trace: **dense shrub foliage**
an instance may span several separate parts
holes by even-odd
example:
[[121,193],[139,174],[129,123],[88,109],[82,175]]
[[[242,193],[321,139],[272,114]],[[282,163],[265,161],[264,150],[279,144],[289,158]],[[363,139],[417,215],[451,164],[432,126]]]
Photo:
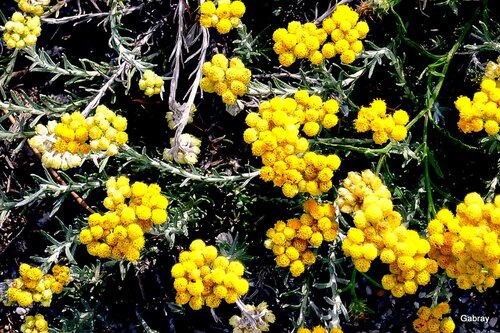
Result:
[[0,5],[0,160],[0,320],[0,332],[294,332],[298,333],[385,332],[497,332],[500,265],[499,125],[500,121],[500,11],[494,1],[484,0],[343,0],[339,1],[139,0],[4,0]]

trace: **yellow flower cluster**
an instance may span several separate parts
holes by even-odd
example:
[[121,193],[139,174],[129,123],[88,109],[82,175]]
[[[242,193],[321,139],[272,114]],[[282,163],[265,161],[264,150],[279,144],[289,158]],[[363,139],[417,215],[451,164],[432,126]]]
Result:
[[67,169],[80,166],[90,153],[106,152],[107,156],[112,156],[118,153],[119,146],[123,145],[128,141],[128,136],[125,131],[127,126],[127,118],[116,114],[103,105],[99,105],[94,116],[86,118],[78,111],[71,113],[73,114],[66,113],[62,115],[59,123],[53,120],[48,122],[47,125],[38,124],[35,128],[36,135],[29,139],[28,142],[31,147],[38,150],[42,155],[42,164],[49,168],[68,170]]
[[[201,140],[190,134],[186,133],[182,133],[179,138],[179,146],[176,151],[172,148],[166,148],[163,153],[163,159],[167,161],[174,161],[181,164],[196,164],[198,161],[198,156],[201,151],[200,148]],[[170,144],[173,148],[175,142],[175,138],[170,138]]]
[[449,277],[455,279],[459,288],[468,289],[476,287],[478,291],[483,292],[495,284],[495,279],[500,278],[500,242],[499,238],[500,228],[500,195],[495,196],[494,202],[485,203],[479,194],[474,192],[466,195],[463,202],[456,207],[456,217],[449,209],[441,209],[433,220],[429,222],[427,229],[431,246],[430,256],[437,260],[440,267],[444,269]]
[[23,333],[47,333],[49,332],[48,327],[48,323],[45,319],[43,315],[39,314],[34,315],[36,316],[28,316],[25,318],[25,322],[21,325],[20,331]]
[[272,311],[267,308],[268,306],[266,302],[262,302],[257,306],[244,304],[242,303],[240,307],[241,311],[241,316],[234,315],[230,318],[229,322],[232,327],[233,325],[233,333],[244,333],[267,332],[269,331],[269,325],[275,322],[276,318]]
[[44,7],[45,7],[49,6],[50,2],[50,0],[14,0],[19,3],[18,4],[18,8],[22,11],[28,14],[32,14],[37,16],[41,16],[44,12]]
[[[127,120],[124,116],[116,115],[114,112],[103,105],[99,105],[96,109],[95,115],[87,118],[88,132],[90,148],[94,152],[105,151],[108,156],[113,156],[117,154],[119,147],[125,144],[128,140],[128,136],[125,131],[127,127]],[[63,115],[62,121],[65,116]]]
[[79,236],[81,243],[86,245],[90,255],[104,258],[125,259],[135,263],[140,257],[140,251],[145,245],[144,233],[150,230],[153,224],[164,224],[167,219],[167,213],[168,199],[161,192],[161,188],[156,184],[148,185],[142,182],[134,182],[131,186],[129,179],[123,175],[117,178],[113,177],[109,178],[106,184],[107,196],[103,201],[103,205],[110,211],[104,214],[94,213],[88,217],[89,228],[82,229]]
[[34,302],[39,302],[42,306],[47,307],[50,305],[53,294],[60,294],[63,290],[64,286],[70,282],[69,268],[66,266],[55,265],[52,269],[52,274],[44,274],[40,268],[31,266],[24,263],[19,266],[19,273],[20,277],[13,280],[12,285],[7,291],[8,301],[11,302],[16,302],[23,307],[28,307]]
[[272,250],[276,257],[276,264],[280,267],[289,267],[292,276],[298,277],[305,271],[305,267],[313,265],[316,260],[316,254],[307,247],[319,248],[323,242],[333,242],[337,235],[338,225],[334,218],[334,208],[329,202],[322,205],[312,199],[308,199],[303,205],[304,213],[298,218],[291,218],[286,221],[277,221],[273,228],[268,229],[266,235],[268,238],[264,244],[265,248]]
[[365,38],[369,31],[369,27],[367,23],[363,21],[358,21],[359,15],[347,5],[339,5],[330,18],[325,19],[322,23],[322,26],[326,33],[330,35],[332,42],[323,45],[322,52],[325,56],[332,57],[336,54],[340,54],[340,59],[343,63],[348,64],[352,63],[356,57],[363,49],[363,45],[361,40]]
[[395,111],[391,116],[386,113],[386,103],[380,99],[375,99],[370,105],[369,107],[363,107],[359,110],[357,118],[355,121],[355,127],[356,131],[362,133],[370,130],[373,131],[373,139],[376,144],[383,144],[391,138],[397,141],[401,141],[405,139],[407,135],[407,130],[405,126],[409,122],[409,117],[406,111],[400,110]]
[[143,90],[145,95],[150,97],[156,94],[160,94],[163,90],[164,82],[162,78],[151,70],[147,69],[144,73],[142,77],[139,81],[139,86],[140,90]]
[[244,141],[252,147],[252,155],[261,157],[263,165],[260,175],[264,181],[273,181],[274,185],[282,187],[282,191],[286,197],[293,197],[299,193],[307,192],[315,196],[330,190],[332,185],[333,172],[340,167],[340,158],[334,154],[326,156],[308,151],[309,144],[306,138],[300,136],[300,130],[308,136],[316,136],[322,127],[329,129],[335,126],[338,122],[337,113],[339,109],[338,101],[331,99],[323,102],[321,98],[315,95],[310,96],[306,90],[300,90],[291,98],[275,97],[269,101],[263,101],[259,106],[259,112],[249,113],[246,118],[246,124],[250,127],[243,132]]
[[247,91],[247,87],[251,78],[251,71],[247,69],[240,59],[236,57],[231,58],[230,60],[223,54],[215,54],[209,62],[205,62],[202,68],[203,77],[200,82],[200,86],[203,91],[210,93],[215,93],[222,97],[222,101],[227,105],[231,105],[235,103],[238,97],[243,96]]
[[238,261],[231,261],[226,257],[218,254],[217,248],[211,245],[207,246],[201,239],[196,239],[190,244],[189,251],[184,251],[179,254],[179,262],[174,265],[171,270],[172,277],[175,279],[173,286],[176,291],[176,303],[182,305],[189,303],[189,306],[194,310],[199,310],[205,305],[211,308],[217,308],[223,299],[230,304],[236,303],[239,297],[245,295],[249,289],[249,283],[243,276],[245,269],[243,265]]
[[499,132],[500,114],[500,89],[498,80],[485,77],[481,83],[481,90],[475,93],[472,100],[469,97],[463,96],[458,97],[454,104],[459,112],[459,117],[458,126],[463,133],[479,132],[484,129],[485,132],[489,135],[495,135]]
[[37,38],[41,33],[41,24],[39,16],[25,16],[20,12],[14,12],[10,20],[5,23],[5,31],[3,35],[3,38],[7,47],[12,49],[13,48],[21,49],[26,47],[35,45]]
[[[273,33],[274,49],[275,53],[279,55],[279,60],[280,64],[286,67],[290,66],[298,59],[308,58],[314,65],[320,64],[325,58],[329,59],[339,54],[342,63],[349,64],[353,62],[358,54],[364,49],[361,40],[365,38],[369,30],[368,24],[363,21],[358,21],[359,15],[347,5],[338,5],[331,17],[322,21],[322,28],[318,28],[314,23],[310,22],[303,24],[294,20],[288,24],[287,29],[283,28],[279,28]],[[330,37],[331,41],[326,40]]]
[[355,227],[350,228],[342,245],[343,252],[352,258],[356,269],[363,273],[368,271],[372,261],[379,257],[382,262],[390,265],[390,274],[384,275],[382,282],[383,287],[388,290],[396,297],[401,297],[406,294],[415,294],[419,285],[426,285],[430,280],[430,275],[437,272],[437,263],[433,260],[425,257],[431,248],[428,241],[419,237],[418,233],[401,225],[402,217],[398,212],[394,211],[390,192],[378,177],[370,170],[366,170],[361,173],[349,172],[348,176],[343,182],[343,187],[339,188],[336,202],[342,212],[352,214]]
[[200,10],[201,14],[200,23],[203,27],[208,28],[215,27],[220,34],[226,34],[241,24],[241,18],[247,9],[242,1],[218,0],[216,6],[213,1],[206,1],[200,5]]
[[287,29],[283,28],[280,28],[274,31],[272,38],[275,43],[273,47],[275,53],[279,55],[279,60],[280,64],[286,67],[290,66],[298,59],[308,58],[311,62],[316,65],[322,62],[325,57],[320,49],[328,37],[326,32],[322,29],[317,28],[315,24],[311,22],[303,24],[297,21],[293,21],[288,24]]
[[420,307],[417,313],[418,318],[413,321],[413,327],[417,333],[429,333],[433,332],[444,333],[452,333],[455,328],[455,324],[451,317],[447,317],[443,318],[443,315],[448,314],[451,312],[450,308],[448,303],[442,302],[431,308],[424,306]]
[[[318,325],[311,329],[310,329],[303,327],[299,328],[297,331],[297,333],[328,333],[328,330],[323,327]],[[334,328],[329,331],[331,333],[343,333],[342,329],[338,328]]]

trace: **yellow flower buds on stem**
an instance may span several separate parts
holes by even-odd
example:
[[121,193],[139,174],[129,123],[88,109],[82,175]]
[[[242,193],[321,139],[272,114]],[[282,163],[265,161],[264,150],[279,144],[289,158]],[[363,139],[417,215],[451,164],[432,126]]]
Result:
[[316,254],[309,248],[319,248],[323,242],[333,242],[336,238],[338,229],[338,225],[334,218],[334,209],[332,205],[328,203],[321,205],[312,199],[310,199],[303,203],[304,213],[298,218],[294,218],[288,219],[286,223],[283,221],[279,221],[271,228],[266,232],[267,239],[264,244],[266,248],[272,250],[276,257],[276,264],[280,267],[289,267],[292,276],[297,277],[303,273],[306,267],[315,263],[316,259]]
[[342,329],[338,328],[334,328],[329,331],[323,327],[318,325],[319,326],[316,326],[311,329],[304,327],[299,328],[297,331],[297,333],[343,333]]
[[104,214],[95,213],[88,216],[88,228],[81,230],[79,238],[81,243],[87,246],[87,250],[90,255],[102,258],[113,258],[119,260],[125,259],[135,263],[140,257],[140,252],[145,245],[144,233],[149,231],[154,224],[164,224],[167,220],[167,208],[169,201],[161,192],[161,188],[156,184],[148,185],[142,182],[136,182],[131,184],[128,178],[124,176],[109,178],[106,184],[107,196],[102,203],[109,211]]
[[310,22],[303,24],[297,21],[293,21],[288,24],[287,29],[281,28],[275,30],[272,37],[274,42],[273,50],[279,55],[279,60],[280,64],[286,67],[290,66],[298,59],[308,58],[313,65],[318,65],[325,59],[330,59],[339,54],[342,63],[347,64],[351,64],[356,59],[356,55],[363,51],[363,45],[361,40],[365,38],[369,30],[368,24],[363,21],[358,21],[359,15],[347,5],[339,5],[331,16],[322,22],[322,27],[318,28],[314,23]]
[[357,118],[354,123],[356,131],[362,133],[370,130],[373,131],[373,139],[375,143],[380,145],[386,143],[391,138],[397,141],[403,141],[407,136],[407,130],[405,126],[409,122],[409,117],[406,111],[402,110],[396,110],[392,115],[387,113],[386,102],[380,99],[375,99],[370,105],[369,107],[363,107],[359,110]]
[[143,90],[145,95],[150,97],[156,94],[160,94],[163,90],[164,83],[163,79],[152,71],[148,69],[144,73],[142,77],[139,81],[139,86],[140,90]]
[[310,96],[306,90],[300,90],[291,98],[275,97],[268,101],[261,102],[258,113],[254,112],[248,114],[246,118],[246,124],[250,127],[243,132],[244,141],[251,145],[252,155],[261,157],[263,165],[261,169],[261,178],[265,181],[273,181],[274,185],[281,187],[284,195],[290,198],[295,196],[299,193],[308,193],[314,196],[327,192],[331,189],[333,173],[339,168],[341,161],[336,154],[324,155],[309,151],[309,141],[300,135],[300,131],[310,137],[317,135],[322,127],[328,129],[337,125],[338,121],[337,113],[339,109],[338,101],[331,99],[324,101],[318,96],[314,95]]
[[3,38],[7,47],[21,49],[26,47],[35,45],[37,38],[41,33],[41,27],[40,18],[37,16],[26,16],[19,12],[15,12],[12,16],[10,20],[6,22]]
[[213,1],[206,1],[201,4],[200,9],[201,16],[200,17],[200,23],[203,27],[208,28],[215,27],[220,34],[228,34],[232,29],[237,27],[241,22],[241,18],[247,9],[242,1],[218,0],[216,6]]
[[458,127],[463,133],[479,132],[483,129],[489,135],[497,135],[500,129],[500,85],[497,77],[493,74],[489,74],[489,77],[485,76],[481,83],[481,90],[475,93],[472,100],[468,97],[464,96],[459,96],[454,104],[459,113]]
[[87,157],[92,153],[105,152],[107,156],[113,156],[117,154],[120,146],[124,145],[128,140],[128,136],[125,131],[127,127],[127,119],[122,116],[116,114],[103,105],[99,105],[94,116],[86,118],[78,111],[71,113],[73,114],[66,113],[61,116],[60,123],[52,120],[47,123],[47,125],[38,124],[35,128],[36,135],[29,139],[28,142],[31,147],[38,150],[42,155],[42,163],[45,167],[65,170],[80,166]]
[[445,208],[440,210],[436,215],[434,219],[429,222],[427,229],[431,246],[430,257],[436,260],[450,278],[455,279],[459,288],[464,289],[476,288],[479,292],[483,292],[495,284],[496,279],[500,277],[500,243],[499,239],[500,221],[500,195],[496,196],[493,202],[485,202],[478,193],[473,192],[466,195],[463,202],[457,206],[455,215],[449,210]]
[[448,303],[442,302],[431,308],[424,306],[420,307],[417,313],[418,318],[413,321],[413,326],[414,330],[418,333],[428,333],[432,332],[445,333],[452,333],[455,328],[455,324],[452,319],[453,318],[447,317],[443,318],[444,315],[450,313],[450,307]]
[[16,303],[23,307],[28,307],[35,303],[41,303],[42,306],[46,307],[50,306],[53,294],[60,294],[65,286],[71,281],[69,268],[66,266],[55,265],[52,269],[52,274],[44,274],[40,268],[31,266],[24,263],[19,266],[19,273],[20,277],[12,280],[10,288],[7,291],[8,304],[12,303]]
[[251,78],[251,71],[245,67],[241,60],[235,57],[228,60],[224,54],[215,54],[212,58],[212,60],[204,63],[202,69],[203,77],[200,82],[200,88],[204,91],[210,93],[215,93],[223,98],[221,99],[225,104],[230,105],[236,103],[237,98],[246,94],[248,85]]
[[179,254],[179,262],[174,265],[171,270],[171,274],[174,279],[173,287],[176,291],[176,303],[181,305],[188,304],[194,310],[199,310],[205,305],[211,308],[217,308],[224,299],[229,304],[236,303],[239,297],[245,295],[249,289],[249,283],[243,276],[245,269],[243,265],[238,261],[231,261],[227,258],[219,254],[217,248],[211,245],[207,245],[200,239],[196,239],[191,243],[188,251],[184,251]]
[[48,326],[48,322],[46,321],[44,316],[40,314],[36,314],[35,316],[26,316],[24,323],[21,326],[20,331],[23,333],[48,333],[49,331]]
[[391,290],[392,296],[401,297],[407,294],[415,294],[419,285],[425,285],[429,283],[431,274],[436,273],[438,268],[435,261],[426,257],[430,250],[430,243],[425,239],[421,238],[416,231],[408,229],[401,224],[402,218],[398,212],[394,211],[390,192],[378,177],[369,170],[365,170],[361,173],[350,172],[339,189],[336,203],[342,212],[352,214],[355,227],[350,228],[342,244],[343,253],[352,258],[356,269],[361,272],[367,272],[375,258],[379,257],[382,262],[389,265],[390,274],[384,275],[381,282],[384,289]]

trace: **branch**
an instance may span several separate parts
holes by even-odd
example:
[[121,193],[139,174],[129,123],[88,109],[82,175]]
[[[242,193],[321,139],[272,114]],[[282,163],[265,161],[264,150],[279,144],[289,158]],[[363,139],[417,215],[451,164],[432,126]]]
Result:
[[221,182],[231,182],[244,180],[245,183],[260,174],[260,170],[254,171],[255,172],[243,173],[234,176],[212,175],[203,175],[190,172],[184,169],[155,158],[150,157],[145,154],[140,153],[125,144],[122,151],[118,154],[124,156],[129,161],[133,161],[141,165],[146,165],[157,169],[163,172],[181,176],[189,180],[199,181],[212,183]]
[[83,117],[87,117],[91,110],[92,110],[97,107],[97,106],[104,95],[118,77],[120,77],[128,66],[128,62],[123,62],[118,69],[101,88],[96,95],[92,100],[85,108],[82,112]]
[[[199,50],[195,51],[199,54],[199,61],[197,67],[193,73],[195,77],[186,95],[188,98],[186,102],[180,103],[176,100],[177,88],[181,72],[182,48],[186,42],[184,34],[184,22],[183,13],[185,9],[185,0],[179,0],[176,12],[178,20],[178,26],[176,42],[169,61],[173,61],[172,67],[173,75],[170,86],[169,103],[169,108],[172,112],[181,114],[180,120],[176,125],[176,130],[174,138],[174,144],[172,148],[174,155],[180,148],[180,137],[190,117],[190,114],[202,76],[202,69],[209,43],[209,36],[208,29],[200,26],[201,32],[195,38],[202,36],[202,43]],[[205,1],[200,0],[200,5]]]
[[[95,212],[76,192],[72,191],[71,194],[77,203],[80,205],[89,212],[91,213],[95,213]],[[67,184],[59,175],[54,169],[50,168],[46,169],[49,171],[51,175],[55,178],[58,183],[64,186],[68,186]],[[18,126],[19,126],[18,123],[15,118],[11,115],[10,116],[8,110],[3,110],[4,114],[8,115],[8,118],[13,125]],[[28,144],[28,148],[31,149],[38,159],[41,159],[41,155],[39,151],[35,149],[32,149]]]
[[[106,18],[112,15],[112,11],[108,11],[110,12],[91,13],[77,14],[77,15],[58,18],[41,17],[41,22],[49,24],[63,24],[76,21],[85,21],[89,22],[91,20],[95,18]],[[142,8],[142,5],[123,9],[119,14],[125,15],[129,14],[137,10]],[[76,22],[75,25],[80,23],[82,22]]]

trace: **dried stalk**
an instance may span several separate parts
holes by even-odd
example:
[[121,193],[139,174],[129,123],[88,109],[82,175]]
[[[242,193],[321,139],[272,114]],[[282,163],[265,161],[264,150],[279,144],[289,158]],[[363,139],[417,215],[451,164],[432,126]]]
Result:
[[[172,112],[182,114],[179,121],[176,125],[176,131],[174,137],[174,145],[172,147],[174,154],[180,149],[180,137],[189,119],[190,115],[202,76],[202,66],[205,61],[206,54],[209,43],[209,36],[208,29],[200,26],[200,34],[194,38],[202,37],[200,49],[194,54],[199,53],[198,66],[190,76],[196,75],[188,91],[185,96],[188,96],[187,102],[182,103],[178,102],[176,98],[178,83],[180,77],[182,62],[182,50],[186,43],[184,32],[184,22],[183,13],[186,5],[184,0],[179,0],[176,11],[178,28],[177,33],[176,42],[169,61],[173,61],[172,68],[173,75],[170,87],[169,100],[169,108]],[[200,7],[205,0],[199,0]],[[192,58],[193,54],[188,60]]]

